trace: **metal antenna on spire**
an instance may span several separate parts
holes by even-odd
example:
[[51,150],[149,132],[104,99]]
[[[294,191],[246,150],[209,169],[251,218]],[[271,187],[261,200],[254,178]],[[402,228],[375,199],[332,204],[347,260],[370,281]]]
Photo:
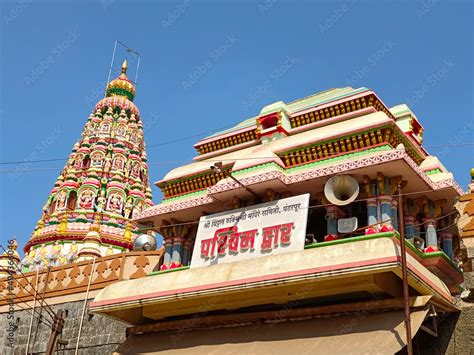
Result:
[[[133,82],[136,86],[138,82],[138,72],[140,64],[140,54],[136,51],[131,48],[124,43],[119,40],[115,40],[113,52],[109,69],[108,78],[106,83],[106,87],[110,81],[114,65],[115,58],[117,50],[117,45],[121,46],[125,49],[127,53],[129,53],[133,54],[135,59],[134,60],[129,60],[130,64],[131,63],[135,60],[137,62],[135,74],[135,79]],[[108,89],[105,89],[104,96],[106,96],[106,90]]]

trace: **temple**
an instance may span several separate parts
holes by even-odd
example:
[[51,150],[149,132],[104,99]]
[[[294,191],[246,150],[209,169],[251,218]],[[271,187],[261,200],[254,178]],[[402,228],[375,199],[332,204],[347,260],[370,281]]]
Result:
[[[132,324],[119,352],[172,353],[246,352],[305,352],[324,348],[326,353],[365,353],[371,348],[380,353],[396,353],[405,347],[406,339],[403,327],[403,303],[408,301],[411,311],[411,333],[421,343],[425,334],[434,334],[442,318],[459,311],[453,299],[463,291],[462,248],[456,222],[458,212],[454,207],[463,191],[443,164],[423,147],[423,127],[414,113],[405,104],[388,108],[372,89],[347,87],[330,90],[288,103],[280,101],[263,107],[257,116],[244,120],[232,128],[208,137],[194,144],[197,154],[193,163],[174,169],[156,183],[163,193],[163,201],[135,216],[138,222],[150,225],[163,236],[165,253],[158,270],[144,278],[116,283],[102,290],[91,305],[91,311]],[[408,299],[403,297],[401,242],[406,246]]]
[[121,75],[107,84],[106,96],[96,104],[85,125],[80,139],[74,146],[65,167],[61,172],[43,208],[42,215],[35,228],[31,238],[24,248],[26,256],[21,263],[24,272],[48,266],[57,266],[102,256],[116,254],[132,249],[132,240],[138,235],[137,224],[133,219],[145,208],[152,206],[151,191],[148,182],[148,169],[142,123],[139,110],[133,102],[135,95],[135,84],[126,77],[127,61],[123,62]]

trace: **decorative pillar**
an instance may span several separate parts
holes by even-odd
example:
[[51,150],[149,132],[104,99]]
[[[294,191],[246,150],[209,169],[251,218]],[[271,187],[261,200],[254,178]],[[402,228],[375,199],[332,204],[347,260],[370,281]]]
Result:
[[191,249],[193,242],[193,240],[189,239],[186,239],[183,246],[183,255],[182,262],[183,266],[187,266],[189,263],[190,265]]
[[339,207],[338,207],[334,205],[330,206],[326,207],[326,213],[327,211],[325,218],[327,222],[327,233],[325,237],[324,236],[324,241],[329,241],[338,239],[337,222],[338,218],[340,218],[343,214]]
[[424,218],[423,221],[425,229],[425,238],[426,246],[425,251],[426,253],[439,251],[436,230],[436,222],[434,218]]
[[394,230],[399,230],[398,221],[398,204],[397,197],[392,197],[391,207],[391,211],[392,223]]
[[182,265],[181,260],[182,262],[182,253],[183,247],[184,237],[180,236],[177,236],[173,237],[173,244],[171,256],[172,260],[172,262],[170,266],[170,269],[181,267]]
[[367,221],[367,225],[371,226],[366,229],[365,234],[372,234],[377,233],[378,229],[377,227],[378,219],[377,214],[378,216],[377,209],[377,200],[376,198],[372,198],[367,200],[367,213],[368,217]]
[[425,197],[423,199],[423,209],[424,217],[423,221],[425,228],[425,239],[426,245],[425,252],[432,252],[439,251],[436,230],[436,218],[441,215],[443,206],[446,202],[446,199],[442,200],[432,201]]
[[392,196],[386,195],[379,197],[381,215],[379,223],[381,223],[380,230],[382,232],[392,231],[394,229],[393,226],[393,220],[391,220],[392,216]]
[[403,209],[405,214],[404,216],[405,230],[405,238],[410,240],[414,245],[415,237],[419,237],[419,225],[417,230],[416,224],[418,223],[416,217],[420,210],[420,202],[418,199],[414,199],[406,198],[403,203],[405,204]]
[[171,263],[172,257],[171,252],[172,254],[173,238],[170,236],[165,236],[164,240],[165,250],[164,256],[163,263],[160,269],[161,270],[167,270],[169,267]]
[[442,246],[442,248],[446,255],[448,255],[451,259],[453,256],[453,250],[452,241],[453,233],[448,231],[442,231],[440,234]]

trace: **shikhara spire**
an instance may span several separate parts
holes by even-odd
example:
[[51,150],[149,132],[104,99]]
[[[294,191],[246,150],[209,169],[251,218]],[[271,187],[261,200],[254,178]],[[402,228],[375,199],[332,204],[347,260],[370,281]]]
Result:
[[74,146],[67,163],[57,179],[43,209],[41,218],[24,250],[27,255],[21,263],[25,271],[49,265],[59,265],[96,256],[103,256],[132,249],[132,241],[138,233],[136,223],[132,220],[147,206],[152,205],[148,176],[148,169],[142,123],[139,110],[133,102],[136,92],[135,85],[127,76],[127,61],[123,61],[121,75],[107,84],[106,96],[96,104],[85,125],[80,139]]

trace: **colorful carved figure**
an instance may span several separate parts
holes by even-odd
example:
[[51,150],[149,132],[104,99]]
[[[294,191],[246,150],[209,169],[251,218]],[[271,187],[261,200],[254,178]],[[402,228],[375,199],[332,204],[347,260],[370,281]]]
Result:
[[120,214],[122,212],[123,198],[119,193],[113,193],[109,198],[108,206],[107,210],[114,212],[116,212]]
[[143,202],[141,201],[137,203],[137,205],[133,208],[132,219],[137,218],[138,215],[143,211],[144,207],[145,207]]
[[52,247],[50,251],[47,255],[48,265],[51,266],[58,266],[59,264],[59,257],[61,253],[61,246],[57,240],[54,245]]
[[132,168],[131,175],[136,178],[139,177],[141,164],[139,163],[141,162],[136,162],[133,166]]
[[124,158],[120,156],[118,156],[114,158],[113,165],[113,170],[122,170],[124,167]]
[[57,198],[57,202],[56,209],[59,210],[63,210],[66,208],[67,202],[67,193],[65,190],[61,190]]
[[101,134],[108,134],[110,131],[111,126],[109,122],[104,122],[101,127]]
[[125,137],[126,129],[124,125],[120,125],[117,127],[116,134],[119,137]]
[[130,216],[133,206],[133,199],[130,197],[129,197],[126,202],[125,207],[125,212],[124,214],[125,218],[130,218]]
[[82,191],[80,196],[79,199],[79,206],[84,209],[92,209],[93,205],[94,197],[95,199],[95,194],[92,190],[88,189]]
[[101,212],[103,210],[106,203],[105,191],[103,190],[102,190],[99,197],[98,197],[96,206],[97,212]]
[[22,272],[29,272],[33,270],[34,269],[36,252],[35,249],[31,249],[21,262],[20,265]]
[[34,261],[34,265],[35,271],[41,269],[48,266],[47,254],[48,252],[47,248],[44,243],[41,247],[39,251],[38,253],[37,251]]
[[105,159],[104,171],[107,172],[109,172],[112,166],[112,160],[110,156],[107,156]]
[[91,164],[92,167],[102,167],[104,159],[103,153],[97,152],[92,155]]
[[72,263],[76,261],[78,256],[78,246],[75,241],[73,241],[70,248],[69,252],[65,255],[66,263]]

